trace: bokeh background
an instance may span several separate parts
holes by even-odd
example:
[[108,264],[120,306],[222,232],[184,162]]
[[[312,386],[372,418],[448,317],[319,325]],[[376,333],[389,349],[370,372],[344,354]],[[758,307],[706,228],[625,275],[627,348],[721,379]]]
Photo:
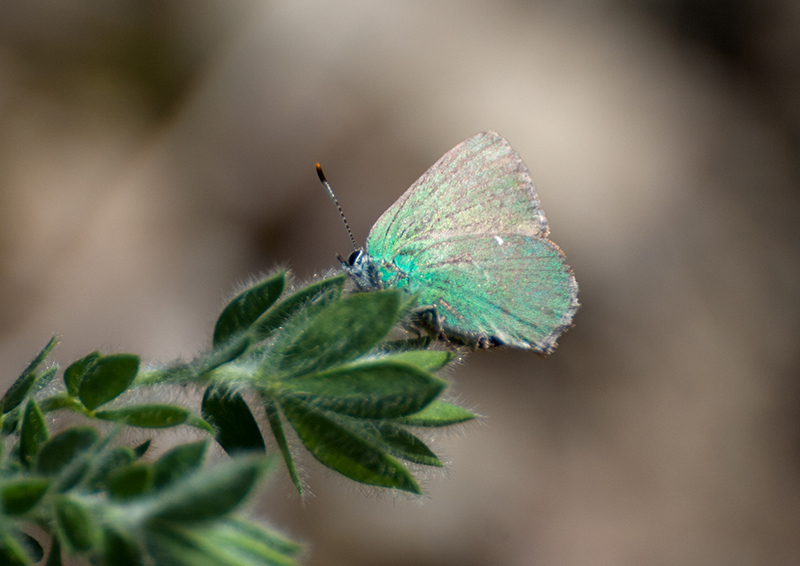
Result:
[[302,457],[313,496],[301,501],[280,469],[260,503],[270,521],[312,545],[306,564],[369,566],[800,564],[800,260],[800,5],[792,0],[573,0],[569,2],[490,0],[435,2],[296,1],[44,0],[0,3],[0,382],[8,385],[53,332],[62,336],[55,358],[64,365],[93,350],[137,352],[152,363],[190,357],[208,345],[211,328],[223,301],[240,283],[281,263],[303,278],[336,266],[335,254],[349,252],[347,235],[313,171],[322,162],[361,243],[376,218],[441,154],[477,131],[492,129],[506,136],[531,168],[553,234],[577,273],[583,306],[555,354],[546,359],[520,352],[475,353],[449,374],[457,398],[486,418],[435,438],[434,446],[449,462],[447,473],[425,475],[426,499],[419,501],[362,489]]

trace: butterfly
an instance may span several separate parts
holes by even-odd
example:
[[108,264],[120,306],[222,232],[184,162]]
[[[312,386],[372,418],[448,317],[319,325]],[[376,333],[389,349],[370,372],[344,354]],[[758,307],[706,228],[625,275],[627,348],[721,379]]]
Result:
[[[554,350],[558,338],[568,329],[579,306],[577,281],[560,248],[548,239],[549,229],[528,169],[519,155],[501,135],[488,131],[473,136],[450,150],[422,175],[372,226],[364,249],[356,249],[345,259],[340,259],[343,269],[361,291],[389,288],[403,289],[418,296],[418,319],[436,330],[447,340],[477,348],[504,346],[549,354]],[[328,185],[318,166],[319,177]]]

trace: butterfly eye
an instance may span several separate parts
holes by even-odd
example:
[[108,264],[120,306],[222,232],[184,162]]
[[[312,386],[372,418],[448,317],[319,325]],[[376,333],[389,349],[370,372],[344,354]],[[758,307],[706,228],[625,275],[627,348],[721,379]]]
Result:
[[361,250],[357,250],[355,251],[354,251],[348,256],[347,263],[350,267],[353,267],[360,258],[362,252]]

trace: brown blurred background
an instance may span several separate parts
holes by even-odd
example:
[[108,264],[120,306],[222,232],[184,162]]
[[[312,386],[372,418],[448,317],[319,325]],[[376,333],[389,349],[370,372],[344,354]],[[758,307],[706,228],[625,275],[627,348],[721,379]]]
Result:
[[360,242],[373,222],[441,154],[477,131],[492,129],[506,136],[530,166],[556,242],[565,250],[580,282],[582,309],[554,355],[546,359],[522,352],[477,353],[450,374],[457,397],[487,418],[436,438],[433,446],[449,460],[448,473],[426,475],[427,498],[421,502],[363,490],[320,467],[307,454],[302,458],[314,497],[301,502],[281,470],[264,494],[263,510],[274,523],[313,545],[307,564],[338,566],[800,564],[800,299],[800,4],[791,0],[673,0],[405,2],[74,0],[0,2],[0,381],[9,384],[53,332],[62,339],[55,356],[63,365],[92,350],[133,351],[154,362],[190,357],[206,346],[223,298],[252,275],[283,263],[302,278],[332,268],[350,246],[335,209],[319,185],[312,165],[322,162]]

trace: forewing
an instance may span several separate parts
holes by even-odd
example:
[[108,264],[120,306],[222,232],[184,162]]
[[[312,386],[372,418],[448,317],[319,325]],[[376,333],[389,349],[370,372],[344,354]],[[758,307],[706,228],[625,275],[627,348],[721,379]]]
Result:
[[547,221],[538,200],[529,171],[518,154],[503,137],[494,132],[483,132],[468,139],[450,150],[413,184],[374,224],[367,241],[367,250],[374,258],[389,259],[400,249],[431,232],[459,234],[495,234],[510,233],[534,237],[546,238],[548,234]]
[[547,239],[516,234],[501,234],[492,235],[446,236],[435,234],[395,257],[396,265],[408,275],[406,282],[409,289],[420,293],[420,305],[435,305],[444,333],[475,342],[486,337],[492,342],[518,348],[530,348],[547,355],[555,348],[557,338],[571,326],[573,317],[578,307],[576,280],[560,249]]

